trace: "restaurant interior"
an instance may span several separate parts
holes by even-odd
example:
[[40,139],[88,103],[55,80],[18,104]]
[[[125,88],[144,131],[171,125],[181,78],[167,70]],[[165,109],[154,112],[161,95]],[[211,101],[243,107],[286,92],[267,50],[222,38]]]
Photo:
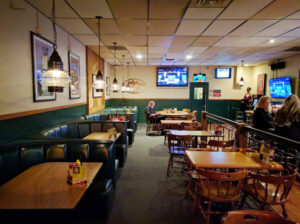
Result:
[[221,223],[226,224],[259,223],[300,223],[300,177],[298,169],[300,162],[300,0],[41,0],[0,0],[0,9],[0,145],[0,223],[101,223],[105,224],[158,223]]

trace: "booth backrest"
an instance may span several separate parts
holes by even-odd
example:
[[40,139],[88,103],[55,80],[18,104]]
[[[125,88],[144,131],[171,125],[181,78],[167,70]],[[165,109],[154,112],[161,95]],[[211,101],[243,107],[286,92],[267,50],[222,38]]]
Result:
[[50,140],[23,140],[16,142],[0,146],[0,185],[6,182],[33,165],[45,162],[51,162],[55,161],[74,162],[78,159],[82,161],[98,162],[102,162],[103,164],[97,176],[97,178],[111,179],[114,184],[116,180],[115,169],[115,154],[114,143],[102,143],[98,141],[92,141],[60,140],[56,141]]

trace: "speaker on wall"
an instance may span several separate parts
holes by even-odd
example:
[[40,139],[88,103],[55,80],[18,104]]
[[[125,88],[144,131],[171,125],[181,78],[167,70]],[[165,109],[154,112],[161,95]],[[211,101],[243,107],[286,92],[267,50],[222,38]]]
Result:
[[274,70],[281,69],[285,68],[285,62],[280,62],[276,63],[272,63],[271,66],[271,70]]

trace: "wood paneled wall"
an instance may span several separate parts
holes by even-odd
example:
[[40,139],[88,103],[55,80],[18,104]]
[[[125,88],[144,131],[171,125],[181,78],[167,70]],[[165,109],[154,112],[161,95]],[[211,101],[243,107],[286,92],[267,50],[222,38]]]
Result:
[[[87,77],[87,114],[91,114],[101,110],[105,108],[105,92],[103,92],[103,94],[101,98],[93,98],[92,79],[92,74],[97,74],[98,70],[99,58],[97,54],[87,47],[86,48],[86,61],[87,67],[86,65],[87,71],[86,73]],[[104,73],[104,61],[101,57],[100,62],[100,68],[103,75]]]

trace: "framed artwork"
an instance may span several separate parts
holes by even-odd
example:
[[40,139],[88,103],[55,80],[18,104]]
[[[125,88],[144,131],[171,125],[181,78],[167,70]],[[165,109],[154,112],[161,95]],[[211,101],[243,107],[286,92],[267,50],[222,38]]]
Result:
[[53,93],[48,92],[48,87],[42,86],[41,81],[42,74],[47,71],[48,67],[48,60],[50,57],[53,51],[53,43],[50,41],[33,32],[31,32],[31,42],[32,60],[33,82],[33,101],[36,102],[48,101],[52,101],[56,100],[56,93],[51,92]]
[[110,95],[110,77],[106,77],[106,95]]
[[69,69],[70,79],[71,80],[69,90],[69,98],[72,99],[79,99],[80,97],[80,60],[79,56],[76,55],[71,52],[68,52]]
[[[92,88],[92,92],[93,98],[101,98],[102,97],[102,93],[104,92],[99,91],[98,93],[95,88]],[[93,84],[96,79],[96,74],[94,74],[92,75],[93,79]]]
[[257,94],[265,95],[265,86],[266,78],[266,74],[259,74],[257,80]]

